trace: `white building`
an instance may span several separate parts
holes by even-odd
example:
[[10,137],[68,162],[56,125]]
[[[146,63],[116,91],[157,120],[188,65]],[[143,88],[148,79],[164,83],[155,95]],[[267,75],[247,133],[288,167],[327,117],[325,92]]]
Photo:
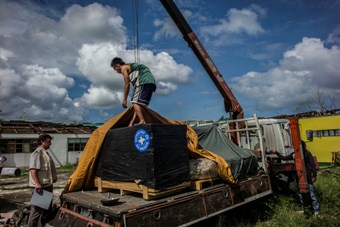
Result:
[[34,151],[37,146],[37,138],[42,134],[50,134],[53,138],[50,153],[58,167],[67,164],[75,164],[77,163],[89,137],[96,128],[94,125],[74,124],[63,124],[44,122],[11,121],[0,121],[0,148],[1,152],[7,159],[2,166],[5,167],[11,167],[24,168],[29,166],[30,154]]

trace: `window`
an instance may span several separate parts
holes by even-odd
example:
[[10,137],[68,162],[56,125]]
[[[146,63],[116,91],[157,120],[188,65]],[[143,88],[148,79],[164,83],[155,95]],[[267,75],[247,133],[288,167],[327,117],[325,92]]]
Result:
[[311,131],[313,132],[313,137],[327,137],[340,136],[340,129],[331,129],[327,130],[315,130]]
[[36,139],[0,139],[0,149],[2,153],[29,153],[34,151],[37,147]]
[[83,151],[84,148],[88,140],[88,138],[68,138],[68,149],[69,153],[71,151]]

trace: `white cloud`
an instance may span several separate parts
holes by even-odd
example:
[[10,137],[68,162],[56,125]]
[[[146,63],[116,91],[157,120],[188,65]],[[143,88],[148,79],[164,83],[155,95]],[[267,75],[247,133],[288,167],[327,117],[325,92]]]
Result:
[[7,69],[0,69],[0,100],[3,100],[11,98],[16,92],[17,88],[18,88],[17,85],[22,83],[23,82],[21,77],[13,70]]
[[117,74],[110,66],[111,61],[113,57],[120,55],[123,59],[124,55],[125,47],[114,45],[111,43],[98,43],[96,44],[84,44],[79,51],[79,56],[77,60],[77,65],[80,71],[90,82],[96,86],[100,86],[110,88],[114,90],[122,89],[123,85],[122,76]]
[[163,37],[170,38],[179,38],[180,36],[180,32],[170,17],[167,17],[162,20],[160,19],[156,19],[153,21],[153,25],[158,28],[160,28],[155,32],[154,36],[154,40],[157,41],[161,38]]
[[83,116],[83,109],[76,107],[68,96],[67,88],[72,87],[74,83],[73,79],[66,76],[57,69],[47,69],[37,65],[25,65],[18,71],[7,69],[0,69],[0,104],[2,113],[12,119],[18,119],[23,118],[31,120],[39,120],[70,121],[80,121]]
[[15,38],[16,35],[24,33],[25,31],[29,26],[31,22],[39,17],[39,14],[29,10],[23,5],[18,3],[14,1],[0,0],[0,20],[1,36]]
[[150,51],[144,51],[143,54],[144,58],[146,55],[145,63],[149,66],[153,73],[157,81],[162,82],[171,82],[177,84],[181,84],[185,83],[189,81],[189,76],[193,71],[191,68],[182,64],[178,64],[173,58],[172,56],[165,52],[161,52],[155,55]]
[[36,65],[24,65],[23,68],[22,74],[27,78],[26,82],[28,86],[31,86],[40,85],[41,82],[49,83],[43,87],[49,87],[50,85],[55,86],[67,88],[72,87],[74,84],[74,80],[71,78],[69,78],[62,73],[58,68],[55,68],[45,69],[40,66]]
[[322,88],[340,88],[340,83],[339,76],[340,66],[338,63],[340,60],[340,51],[339,46],[333,46],[329,48],[326,48],[323,43],[320,39],[312,38],[303,38],[302,42],[298,43],[292,50],[286,52],[283,59],[280,63],[281,66],[286,69],[293,72],[298,71],[308,71],[310,77],[314,84]]
[[6,61],[10,58],[13,57],[13,52],[9,50],[7,50],[3,48],[0,47],[0,59],[4,61]]
[[162,81],[158,83],[158,92],[161,94],[166,95],[172,92],[177,89],[177,85],[170,82],[162,82]]
[[[79,69],[86,78],[90,81],[97,92],[95,96],[94,96],[100,104],[97,103],[88,96],[93,93],[89,91],[82,97],[87,106],[99,107],[110,106],[114,105],[114,101],[107,99],[107,96],[111,96],[106,92],[109,90],[123,93],[123,80],[122,75],[117,73],[110,67],[111,59],[117,56],[121,57],[126,63],[134,62],[134,50],[126,50],[121,46],[115,46],[109,43],[100,43],[102,44],[84,45],[80,51],[80,55],[77,62]],[[156,93],[164,95],[170,94],[176,90],[179,84],[183,84],[189,82],[189,76],[192,72],[191,68],[182,64],[178,64],[169,54],[162,52],[155,54],[153,52],[146,50],[140,50],[141,62],[142,63],[149,67],[155,78],[158,87]],[[118,95],[114,97],[121,99],[122,100],[123,96]],[[102,89],[102,93],[98,91]]]
[[[179,38],[183,36],[178,28],[170,16],[169,16],[162,19],[156,19],[153,21],[153,25],[159,29],[155,32],[154,36],[154,40],[157,41],[161,38],[165,37],[166,38]],[[206,17],[199,13],[194,14],[194,13],[188,10],[183,10],[182,13],[184,17],[185,17],[187,21],[191,20],[202,21],[206,20]]]
[[340,65],[340,50],[338,46],[333,46],[330,48],[326,48],[320,39],[312,38],[303,38],[302,42],[296,44],[294,48],[285,52],[283,57],[278,66],[262,73],[256,72],[250,72],[233,80],[233,88],[238,94],[243,96],[248,100],[256,103],[256,108],[263,110],[272,111],[276,109],[285,108],[293,110],[304,104],[315,103],[315,95],[317,91],[328,92],[335,92],[338,97],[340,97],[340,81],[339,77]]
[[[32,1],[23,2],[23,4],[19,4],[14,1],[0,0],[0,89],[1,119],[16,119],[24,117],[30,120],[81,121],[86,114],[87,108],[102,109],[119,106],[123,95],[123,83],[122,76],[114,71],[110,66],[110,62],[113,57],[119,56],[128,62],[134,62],[134,51],[127,48],[128,38],[122,17],[117,9],[96,3],[85,6],[75,5],[70,6],[60,18],[46,16],[41,13],[47,12]],[[151,68],[159,85],[158,94],[168,94],[177,89],[177,85],[188,82],[189,74],[193,72],[189,67],[176,63],[170,55],[163,53],[155,54],[151,51],[141,50],[142,62]],[[83,77],[90,82],[89,88],[77,91],[78,97],[71,99],[69,95],[70,89],[74,90],[75,81],[71,76]],[[162,87],[161,84],[170,84]],[[76,86],[81,87],[81,83]]]
[[220,19],[218,23],[214,25],[202,26],[201,31],[202,35],[206,37],[214,36],[216,37],[221,35],[245,33],[249,35],[257,35],[264,32],[264,30],[259,22],[259,17],[266,15],[265,10],[259,6],[253,4],[251,7],[240,10],[234,8],[229,10],[225,18]]
[[340,42],[340,25],[338,25],[333,31],[333,32],[328,35],[327,42],[333,44],[338,44],[339,46]]
[[96,3],[83,7],[76,5],[70,6],[66,11],[65,15],[58,20],[52,19],[44,15],[37,13],[44,11],[36,6],[28,5],[22,5],[12,2],[1,0],[0,16],[3,12],[7,16],[4,20],[0,22],[0,30],[2,31],[0,35],[0,46],[5,49],[12,51],[17,63],[32,64],[37,64],[46,67],[53,67],[61,68],[64,73],[78,74],[79,72],[75,64],[78,52],[82,45],[86,43],[106,42],[109,41],[121,45],[126,45],[127,40],[126,35],[126,30],[123,24],[123,19],[116,9],[101,5]]
[[112,119],[112,115],[107,112],[106,112],[101,109],[100,108],[99,113],[102,119],[106,121],[110,119],[111,117]]
[[96,108],[108,108],[117,107],[120,103],[120,102],[123,98],[123,93],[121,92],[115,92],[109,89],[102,87],[97,87],[93,86],[88,89],[88,91],[81,97],[80,102],[84,103],[84,106]]
[[123,25],[123,18],[121,17],[116,9],[96,3],[83,7],[78,5],[74,5],[68,8],[65,14],[60,21],[60,28],[62,33],[66,35],[74,40],[79,40],[79,43],[83,43],[83,41],[90,42],[97,42],[110,40],[113,38],[115,43],[122,44],[126,44],[125,28]]

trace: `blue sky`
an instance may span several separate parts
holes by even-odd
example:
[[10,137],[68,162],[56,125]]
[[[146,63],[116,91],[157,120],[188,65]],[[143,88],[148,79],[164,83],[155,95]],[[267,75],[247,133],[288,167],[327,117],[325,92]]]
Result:
[[[123,111],[121,104],[123,93],[123,78],[109,67],[113,57],[120,56],[127,62],[135,62],[134,37],[134,12],[131,1],[106,0],[98,1],[61,0],[57,1],[41,0],[0,0],[0,120],[22,119],[35,121],[72,122],[104,122]],[[340,108],[340,16],[340,0],[253,0],[226,1],[218,0],[177,0],[176,4],[184,15],[191,27],[201,41],[242,106],[247,117],[255,113],[261,117],[289,114],[321,108],[316,104],[319,99],[329,108]],[[224,114],[223,99],[159,1],[155,0],[139,0],[138,5],[138,33],[140,62],[149,66],[156,78],[158,87],[149,107],[168,119],[184,120],[217,120]]]

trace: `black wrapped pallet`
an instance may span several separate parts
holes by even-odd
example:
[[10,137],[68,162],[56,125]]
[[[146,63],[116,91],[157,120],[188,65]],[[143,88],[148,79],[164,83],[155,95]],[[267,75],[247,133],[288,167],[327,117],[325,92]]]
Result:
[[96,175],[103,180],[120,181],[127,182],[142,179],[141,184],[154,189],[160,190],[169,187],[177,185],[190,180],[190,169],[188,160],[188,156],[186,132],[186,125],[144,124],[129,127],[119,128],[109,130],[103,143],[97,165]]

